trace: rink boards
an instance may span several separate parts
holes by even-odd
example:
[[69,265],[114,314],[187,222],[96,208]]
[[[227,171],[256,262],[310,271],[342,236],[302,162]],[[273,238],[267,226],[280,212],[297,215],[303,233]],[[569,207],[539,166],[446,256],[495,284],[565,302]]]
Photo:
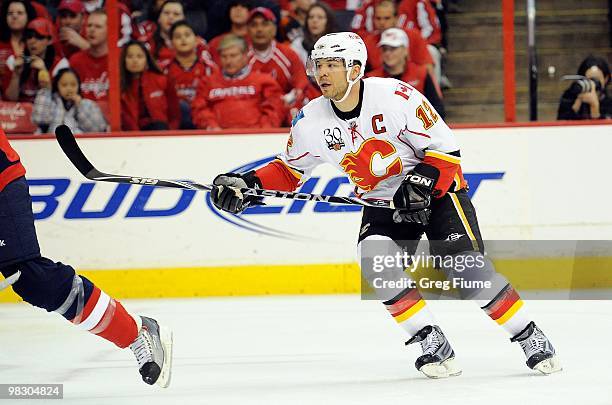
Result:
[[[27,170],[43,255],[73,265],[118,297],[151,297],[358,292],[360,287],[355,244],[360,223],[359,207],[267,199],[266,206],[248,210],[240,218],[219,212],[212,206],[207,193],[156,189],[134,185],[95,184],[83,178],[69,163],[52,138],[12,140]],[[612,126],[608,125],[455,129],[461,146],[463,166],[485,240],[606,240],[612,235],[612,212],[609,208],[612,192],[607,178],[609,153],[612,148]],[[263,134],[241,134],[161,136],[112,136],[80,138],[81,147],[101,171],[129,175],[209,182],[219,173],[260,167],[286,146],[287,132]],[[575,267],[577,263],[591,271],[580,287],[612,287],[612,278],[601,263],[609,263],[608,257],[527,257],[511,254],[500,265],[517,277],[514,282],[525,288],[560,288],[559,269]],[[301,191],[324,194],[347,195],[352,190],[343,175],[330,167],[319,167]],[[544,276],[525,272],[525,263],[536,264]],[[13,301],[16,297],[3,291],[0,301]]]

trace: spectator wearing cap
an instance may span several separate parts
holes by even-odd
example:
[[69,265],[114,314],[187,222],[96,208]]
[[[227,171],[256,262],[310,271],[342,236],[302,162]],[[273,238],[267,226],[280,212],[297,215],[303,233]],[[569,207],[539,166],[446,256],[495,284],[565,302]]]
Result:
[[2,83],[2,88],[6,87],[10,78],[10,72],[7,67],[7,61],[10,56],[14,56],[21,55],[25,48],[25,41],[24,34],[27,24],[36,17],[36,12],[30,3],[25,0],[10,0],[2,2],[0,9],[0,83]]
[[227,34],[221,41],[218,48],[221,60],[221,72],[217,72],[207,79],[200,82],[192,108],[193,122],[201,129],[216,130],[224,128],[257,128],[280,127],[282,120],[282,111],[281,90],[277,82],[268,74],[253,70],[249,62],[248,45],[243,38],[233,34]]
[[85,50],[89,49],[89,43],[85,38],[85,8],[81,0],[62,0],[58,7],[58,16],[57,20],[58,32],[60,43],[64,56],[68,57],[81,50]]
[[250,44],[250,39],[248,35],[247,24],[250,11],[253,7],[251,1],[247,0],[235,0],[228,3],[227,13],[227,17],[230,22],[231,26],[230,30],[213,38],[209,43],[209,50],[214,61],[218,66],[220,63],[220,58],[218,52],[218,46],[225,35],[229,33],[242,37]]
[[56,53],[54,45],[54,28],[52,23],[44,18],[36,18],[28,23],[24,34],[26,45],[23,55],[17,56],[11,55],[7,61],[7,66],[11,73],[7,86],[4,92],[7,99],[13,101],[33,102],[38,90],[43,87],[51,88],[51,79],[60,69],[69,67],[67,60]]
[[[364,34],[363,38],[368,52],[368,60],[366,70],[377,69],[382,66],[382,57],[378,45],[381,39],[382,32],[386,30],[397,26],[397,10],[395,4],[392,0],[381,0],[372,5],[373,17],[373,32],[368,34]],[[411,62],[417,64],[426,66],[431,75],[434,75],[433,59],[428,51],[427,44],[416,29],[405,29],[408,42],[409,57]]]
[[279,84],[283,92],[283,100],[285,107],[285,123],[289,123],[292,117],[302,108],[304,100],[304,92],[309,84],[302,61],[293,49],[288,45],[279,43],[274,39],[277,33],[276,18],[273,12],[268,8],[258,7],[251,10],[248,22],[248,30],[251,41],[251,58],[250,62],[255,70],[270,74]]
[[433,81],[425,66],[415,64],[409,61],[408,52],[408,38],[404,30],[397,28],[391,28],[384,31],[381,36],[381,39],[378,45],[381,49],[383,62],[382,66],[370,72],[367,76],[384,77],[391,77],[402,81],[408,84],[423,94],[439,114],[444,117],[445,113],[444,108]]
[[81,93],[84,98],[98,101],[106,101],[108,97],[109,82],[108,77],[108,54],[107,31],[107,16],[105,10],[97,10],[89,14],[86,25],[86,38],[89,43],[89,49],[77,52],[70,57],[70,66],[76,71],[81,82]]

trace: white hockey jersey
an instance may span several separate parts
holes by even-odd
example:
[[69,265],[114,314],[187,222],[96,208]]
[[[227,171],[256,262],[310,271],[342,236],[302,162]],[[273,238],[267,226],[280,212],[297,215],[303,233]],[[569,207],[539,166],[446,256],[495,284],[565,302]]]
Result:
[[339,118],[328,99],[321,97],[313,100],[303,108],[293,121],[286,151],[278,156],[278,160],[301,184],[309,177],[316,166],[323,163],[329,163],[345,174],[356,187],[355,192],[361,199],[374,199],[391,200],[404,177],[419,163],[424,161],[439,167],[441,172],[451,170],[450,179],[443,192],[453,183],[456,190],[464,185],[460,168],[459,147],[452,132],[422,94],[408,84],[395,79],[374,77],[363,80],[364,90],[359,117],[346,120]]

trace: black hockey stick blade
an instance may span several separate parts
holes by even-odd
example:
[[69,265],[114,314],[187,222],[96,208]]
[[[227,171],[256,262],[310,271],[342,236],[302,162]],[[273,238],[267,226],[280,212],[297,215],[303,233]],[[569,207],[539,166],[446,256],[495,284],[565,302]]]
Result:
[[96,170],[94,167],[84,154],[78,145],[72,132],[68,126],[64,125],[61,125],[56,128],[55,133],[57,140],[65,155],[69,158],[72,163],[85,177],[90,178]]
[[[214,186],[192,182],[151,178],[138,176],[118,175],[107,174],[96,169],[80,148],[70,128],[64,125],[60,125],[55,132],[58,142],[64,153],[78,170],[87,178],[94,181],[98,181],[144,185],[169,188],[176,188],[203,191],[211,191]],[[343,197],[312,194],[308,193],[279,191],[273,190],[242,188],[241,191],[244,195],[302,200],[320,202],[380,207],[385,208],[393,208],[393,202],[384,200],[365,201],[355,197]]]
[[77,142],[70,128],[65,125],[61,125],[56,128],[55,134],[59,144],[65,154],[76,168],[87,178],[91,180],[99,181],[156,186],[170,188],[176,188],[205,191],[210,191],[212,186],[182,181],[155,179],[138,176],[118,175],[107,174],[96,169],[82,151]]

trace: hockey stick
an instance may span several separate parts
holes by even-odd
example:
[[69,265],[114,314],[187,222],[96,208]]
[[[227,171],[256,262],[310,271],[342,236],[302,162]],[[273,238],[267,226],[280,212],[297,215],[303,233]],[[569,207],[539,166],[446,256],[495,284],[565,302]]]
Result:
[[[58,142],[64,153],[78,170],[87,178],[94,181],[98,181],[144,185],[159,187],[185,189],[201,191],[212,191],[213,185],[191,182],[143,177],[139,176],[117,175],[107,174],[96,169],[81,150],[70,128],[64,125],[59,125],[55,131]],[[246,196],[272,197],[299,200],[356,205],[389,208],[394,209],[392,201],[380,200],[364,201],[354,197],[343,197],[294,192],[288,192],[262,189],[240,188],[241,193]]]

